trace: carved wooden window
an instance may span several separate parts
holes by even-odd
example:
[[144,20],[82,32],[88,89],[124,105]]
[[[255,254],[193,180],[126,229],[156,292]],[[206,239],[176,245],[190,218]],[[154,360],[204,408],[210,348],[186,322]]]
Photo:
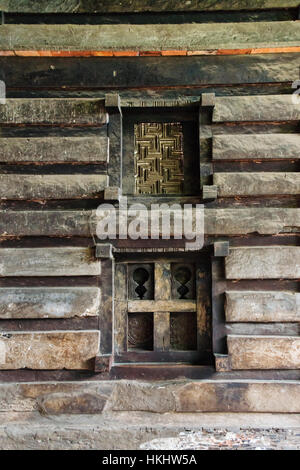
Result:
[[183,190],[184,173],[183,162],[183,131],[181,123],[140,123],[134,125],[134,150],[135,172],[135,194],[182,194]]
[[[116,291],[115,314],[116,319],[115,332],[115,344],[116,362],[149,362],[164,361],[168,362],[181,361],[202,364],[210,363],[211,353],[211,326],[210,276],[208,259],[202,256],[198,260],[192,262],[174,258],[166,261],[157,259],[149,263],[129,262],[116,264]],[[125,288],[122,294],[121,287]]]
[[123,194],[130,195],[151,196],[172,196],[189,195],[194,196],[200,194],[199,132],[196,110],[192,108],[185,109],[181,108],[148,108],[144,109],[136,108],[132,109],[128,108],[124,111],[123,156]]

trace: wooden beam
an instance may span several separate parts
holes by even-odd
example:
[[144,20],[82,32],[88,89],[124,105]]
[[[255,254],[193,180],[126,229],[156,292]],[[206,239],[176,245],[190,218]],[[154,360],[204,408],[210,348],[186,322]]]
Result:
[[116,263],[114,277],[115,275],[114,288],[114,351],[117,356],[127,351],[128,331],[128,303],[127,299],[128,295],[127,276],[127,266],[124,264]]
[[300,108],[299,103],[293,101],[293,96],[292,93],[288,95],[268,95],[221,97],[217,97],[213,113],[213,122],[257,122],[261,121],[265,122],[270,121],[295,121],[300,119]]
[[56,248],[0,248],[0,276],[4,277],[19,276],[92,276],[101,274],[101,265],[100,261],[95,261],[92,250],[88,248],[70,247],[60,247]]
[[260,172],[254,173],[248,173],[215,173],[213,177],[214,184],[218,189],[218,197],[253,196],[251,197],[260,196],[291,195],[300,195],[300,173],[291,172],[287,173]]
[[95,126],[107,123],[107,114],[104,107],[104,100],[100,99],[57,98],[14,99],[7,98],[5,105],[0,105],[0,124],[8,124],[12,125],[19,124],[28,124],[45,125],[64,124],[68,127],[84,125]]
[[296,134],[231,134],[229,135],[217,135],[213,136],[213,160],[248,160],[253,159],[257,160],[266,159],[300,159],[300,135]]
[[17,332],[5,333],[0,334],[0,369],[35,369],[39,370],[44,369],[48,370],[63,369],[91,369],[92,360],[98,352],[99,346],[100,336],[98,331],[69,331],[65,332],[59,331],[49,331],[47,332],[31,332],[21,333]]
[[105,175],[76,175],[72,174],[66,175],[46,175],[2,174],[0,177],[0,199],[5,200],[24,200],[63,199],[82,199],[99,198],[100,194],[108,184],[108,177]]
[[[96,234],[97,217],[95,211],[83,210],[73,210],[67,211],[63,210],[25,211],[10,211],[2,210],[0,213],[0,236],[7,236],[11,237],[22,236],[76,236],[89,237]],[[296,208],[291,209],[287,208],[262,208],[214,209],[205,209],[205,233],[208,235],[243,235],[250,234],[255,232],[261,235],[270,235],[284,233],[293,233],[300,229],[300,209]]]
[[[0,57],[0,79],[4,80],[8,88],[28,88],[33,89],[42,87],[51,88],[99,88],[110,90],[117,87],[123,88],[138,87],[163,87],[182,86],[195,87],[219,84],[227,85],[234,84],[238,85],[260,83],[271,84],[293,82],[299,73],[299,53],[280,54],[234,55],[225,57],[212,55],[200,57],[196,56],[182,57],[141,57],[137,60],[124,57],[119,58],[107,57],[87,57],[83,60],[75,57],[62,58],[56,57]],[[144,101],[144,96],[136,101],[134,93],[128,93],[121,89],[120,93],[122,106],[132,103]],[[200,91],[196,88],[194,98],[198,103]],[[149,98],[153,99],[153,92]]]
[[227,339],[232,370],[246,370],[253,369],[258,370],[273,369],[279,369],[283,370],[288,369],[300,369],[300,337],[261,336],[240,336],[230,335]]
[[84,162],[89,163],[108,162],[108,138],[104,136],[99,137],[47,137],[9,138],[0,138],[1,153],[0,162],[11,163],[31,162],[38,163],[55,163]]
[[155,301],[168,301],[171,297],[171,265],[168,263],[163,263],[157,262],[159,263],[155,263],[155,271],[154,275],[155,283]]
[[41,51],[45,50],[60,51],[103,51],[107,50],[134,51],[187,50],[196,52],[203,51],[229,50],[263,48],[267,44],[269,48],[282,47],[299,47],[300,25],[295,21],[272,21],[274,22],[234,23],[212,23],[170,24],[161,26],[156,24],[144,25],[129,25],[125,24],[113,25],[79,25],[75,24],[69,25],[0,25],[0,51]]
[[252,247],[230,248],[230,255],[226,258],[225,263],[226,279],[298,279],[300,276],[300,247],[288,246],[266,246],[264,247]]
[[196,302],[191,300],[140,300],[130,300],[128,303],[128,313],[148,312],[152,312],[156,311],[163,312],[196,312]]
[[122,176],[123,154],[123,120],[121,108],[121,102],[119,94],[115,93],[105,94],[105,104],[109,117],[108,133],[109,141],[109,163],[108,168],[109,184],[110,186],[120,188],[120,193],[122,189]]
[[253,10],[283,8],[296,8],[300,5],[297,0],[242,0],[238,2],[234,0],[221,0],[217,2],[213,0],[175,0],[171,1],[161,0],[132,0],[129,2],[121,2],[118,0],[97,0],[92,2],[88,2],[81,0],[49,0],[42,0],[37,3],[32,0],[7,0],[2,2],[1,11],[12,13],[35,13],[39,14],[50,13],[102,13],[165,12],[204,11],[234,10]]
[[164,312],[159,312],[155,311],[153,314],[153,320],[154,324],[153,333],[153,347],[154,351],[168,351],[170,348],[170,312],[162,311]]
[[226,291],[226,305],[225,309],[227,322],[262,322],[266,323],[271,322],[300,322],[300,294],[295,292],[281,291]]
[[0,319],[14,319],[53,318],[57,319],[66,318],[92,316],[98,316],[101,299],[101,293],[99,288],[91,287],[26,287],[24,288],[0,288]]

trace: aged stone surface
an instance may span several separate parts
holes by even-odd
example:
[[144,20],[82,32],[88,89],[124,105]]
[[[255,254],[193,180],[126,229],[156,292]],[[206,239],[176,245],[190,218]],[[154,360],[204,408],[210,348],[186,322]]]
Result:
[[292,172],[288,173],[256,172],[258,173],[218,173],[214,174],[214,183],[218,188],[218,197],[241,196],[259,196],[282,195],[296,195],[300,194],[300,174]]
[[[100,125],[108,122],[108,116],[105,111],[103,99],[99,99],[65,98],[41,98],[29,99],[7,98],[5,104],[0,104],[0,124],[45,124],[49,125],[54,124],[67,124],[68,126],[81,125]],[[0,28],[0,43],[1,41],[1,26]]]
[[72,174],[66,175],[46,175],[2,174],[0,177],[0,199],[4,200],[6,199],[19,200],[26,199],[30,200],[35,199],[61,199],[92,198],[99,197],[100,193],[108,184],[108,177],[105,175],[76,175]]
[[230,254],[225,261],[226,279],[279,279],[283,278],[290,279],[297,279],[300,275],[300,248],[291,246],[266,246],[264,247],[252,247],[230,248]]
[[94,259],[92,250],[88,248],[70,247],[61,247],[57,248],[0,248],[0,276],[64,276],[97,275],[101,275],[101,262]]
[[122,381],[117,383],[114,389],[108,409],[112,409],[114,411],[149,411],[159,413],[163,413],[173,411],[175,410],[175,400],[172,387],[167,383],[162,383],[158,385],[149,383],[128,382]]
[[290,95],[269,95],[251,96],[217,97],[213,115],[213,122],[256,121],[279,121],[296,120],[300,119],[300,108],[298,104],[293,102],[293,97],[291,93]]
[[53,163],[72,162],[106,162],[108,159],[108,141],[107,137],[49,137],[37,138],[30,137],[26,138],[0,138],[1,152],[1,161],[11,163],[16,162],[49,162]]
[[259,369],[300,369],[300,337],[261,336],[242,336],[228,335],[227,340],[232,369],[240,370]]
[[[78,414],[91,414],[93,409],[95,413],[102,412],[105,403],[109,398],[112,391],[114,382],[103,382],[99,383],[86,381],[84,382],[61,382],[9,383],[0,385],[0,413],[11,412],[17,413],[20,412],[33,412],[38,410],[43,414],[60,414],[76,412]],[[73,406],[70,402],[73,398],[77,406]]]
[[[299,412],[299,397],[300,389],[299,384],[294,383],[262,382],[254,382],[250,383],[246,381],[242,382],[231,381],[215,382],[203,382],[187,383],[175,391],[176,407],[176,412],[219,412],[223,411],[234,412],[242,412],[246,411],[259,412],[288,412]],[[290,402],[292,398],[293,403]]]
[[107,397],[96,393],[86,392],[83,390],[78,393],[53,393],[52,395],[43,397],[38,401],[39,409],[42,414],[58,415],[59,414],[74,414],[85,413],[86,411],[91,414],[101,413],[107,401]]
[[101,298],[100,289],[92,287],[38,287],[22,288],[0,288],[0,319],[43,318],[68,318],[78,316],[97,316],[99,312]]
[[226,291],[226,304],[225,308],[227,322],[300,322],[300,294],[295,292],[259,291]]
[[92,2],[88,2],[81,0],[50,0],[52,1],[41,0],[38,5],[35,1],[29,0],[1,0],[0,4],[1,10],[7,12],[30,13],[95,13],[140,12],[147,11],[151,12],[172,11],[177,11],[230,10],[249,10],[273,8],[295,8],[299,6],[298,1],[296,0],[224,0],[216,2],[213,0],[174,0],[176,1],[157,0],[154,2],[151,0],[132,0],[129,2],[121,2],[118,0],[111,0],[108,2],[105,0],[97,0]]
[[228,135],[215,135],[213,138],[213,160],[225,160],[270,159],[300,159],[300,135],[294,134],[235,134]]
[[[300,413],[299,402],[300,384],[296,381],[235,381],[220,380],[214,381],[207,380],[197,381],[179,380],[172,382],[107,381],[99,382],[57,382],[0,384],[0,410],[2,414],[9,411],[14,413],[39,411],[43,414],[92,414],[116,412],[151,412],[163,414],[173,412],[181,413],[226,412],[267,413]],[[74,398],[74,404],[71,403]]]
[[34,332],[20,333],[13,332],[0,334],[0,342],[5,348],[5,356],[0,364],[0,369],[45,369],[49,370],[54,369],[90,369],[92,366],[91,360],[95,357],[98,352],[99,348],[100,335],[99,331],[78,331],[74,332],[70,331],[63,332],[59,331],[51,331],[47,332]]
[[234,49],[270,47],[288,47],[299,46],[300,32],[300,25],[295,21],[271,21],[273,22],[196,24],[171,24],[162,26],[157,24],[145,25],[60,25],[1,25],[0,30],[0,49],[5,50],[101,50],[144,50],[149,51],[167,49],[199,51],[213,51],[217,49]]

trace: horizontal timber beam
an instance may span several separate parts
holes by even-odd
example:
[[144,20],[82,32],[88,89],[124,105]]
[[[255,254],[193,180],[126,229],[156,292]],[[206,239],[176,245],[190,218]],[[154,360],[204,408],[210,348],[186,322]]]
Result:
[[225,260],[225,270],[227,279],[298,279],[300,276],[300,247],[290,246],[267,246],[265,247],[251,247],[231,248],[229,256]]
[[69,247],[61,247],[57,248],[0,248],[0,277],[24,276],[33,277],[42,276],[92,276],[101,274],[101,262],[94,259],[93,250],[89,248]]
[[264,159],[300,159],[300,135],[296,134],[257,134],[253,135],[249,134],[232,134],[228,135],[217,135],[213,136],[213,160],[233,160]]
[[77,199],[86,199],[99,197],[100,193],[108,186],[108,175],[71,175],[56,175],[2,174],[0,177],[0,199],[5,200],[37,200],[52,199],[56,200]]
[[287,173],[279,172],[275,173],[271,172],[259,172],[245,173],[215,173],[213,177],[214,184],[218,189],[218,197],[253,196],[251,197],[260,196],[287,195],[300,195],[300,173],[293,172]]
[[11,163],[31,162],[40,163],[57,163],[80,162],[88,163],[107,162],[108,158],[108,137],[45,137],[41,138],[27,137],[25,138],[0,138],[1,153],[0,162]]
[[5,104],[0,104],[0,124],[7,124],[11,125],[18,124],[55,125],[64,124],[67,126],[83,125],[95,126],[105,124],[109,121],[104,106],[104,100],[95,99],[63,98],[42,98],[26,99],[6,99]]
[[217,2],[213,0],[175,0],[171,1],[161,0],[134,0],[123,2],[116,0],[98,0],[91,2],[80,0],[49,0],[42,0],[38,2],[31,0],[1,0],[0,5],[0,9],[5,12],[18,13],[36,13],[40,14],[47,13],[117,13],[148,12],[170,12],[199,11],[236,10],[252,10],[280,8],[297,8],[299,4],[298,0],[222,0]]
[[299,47],[300,35],[300,24],[296,21],[273,21],[275,22],[196,24],[170,24],[162,26],[154,24],[148,25],[31,25],[0,25],[0,50],[5,51],[89,51],[127,51],[149,51],[174,50],[205,51],[251,49],[286,47]]
[[100,289],[93,287],[30,287],[28,288],[0,288],[0,319],[11,319],[66,318],[92,316],[98,316],[101,298]]
[[222,97],[217,97],[213,113],[213,122],[253,122],[284,121],[300,120],[300,107],[298,102],[293,100],[292,89],[290,95],[268,95],[244,96]]
[[[95,87],[111,90],[117,87],[144,87],[195,86],[220,84],[227,85],[233,84],[276,83],[293,82],[299,73],[299,54],[288,53],[286,54],[272,54],[252,56],[248,54],[243,56],[235,55],[225,57],[212,55],[200,57],[195,56],[183,57],[141,57],[137,60],[133,57],[121,57],[117,58],[105,57],[86,57],[84,61],[74,57],[69,57],[67,61],[63,58],[41,57],[0,57],[0,79],[5,81],[7,88],[42,88],[72,87],[91,88]],[[123,100],[121,95],[121,105]]]
[[[95,211],[54,210],[44,211],[31,211],[0,211],[0,236],[12,237],[21,236],[75,236],[90,237],[91,234],[95,235],[98,218]],[[208,235],[245,235],[253,233],[257,233],[261,235],[269,235],[283,233],[293,233],[300,230],[300,209],[260,208],[247,208],[243,209],[205,209],[205,233]]]
[[248,323],[256,322],[268,323],[281,322],[285,323],[292,322],[300,322],[300,294],[295,292],[281,291],[226,291],[226,301],[225,310],[227,322]]
[[128,313],[149,312],[196,312],[197,307],[196,302],[187,300],[148,300],[133,300],[128,302]]
[[14,332],[0,334],[0,369],[5,370],[10,369],[33,369],[40,370],[44,369],[48,370],[63,369],[92,369],[92,360],[99,351],[100,331],[49,331],[47,332],[28,332],[24,333]]

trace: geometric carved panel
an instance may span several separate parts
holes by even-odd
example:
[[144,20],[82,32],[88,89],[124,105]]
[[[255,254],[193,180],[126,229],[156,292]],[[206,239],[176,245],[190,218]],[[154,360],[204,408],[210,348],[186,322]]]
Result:
[[184,172],[183,167],[183,131],[181,123],[142,123],[134,125],[134,150],[135,172],[135,194],[181,194],[183,191]]

